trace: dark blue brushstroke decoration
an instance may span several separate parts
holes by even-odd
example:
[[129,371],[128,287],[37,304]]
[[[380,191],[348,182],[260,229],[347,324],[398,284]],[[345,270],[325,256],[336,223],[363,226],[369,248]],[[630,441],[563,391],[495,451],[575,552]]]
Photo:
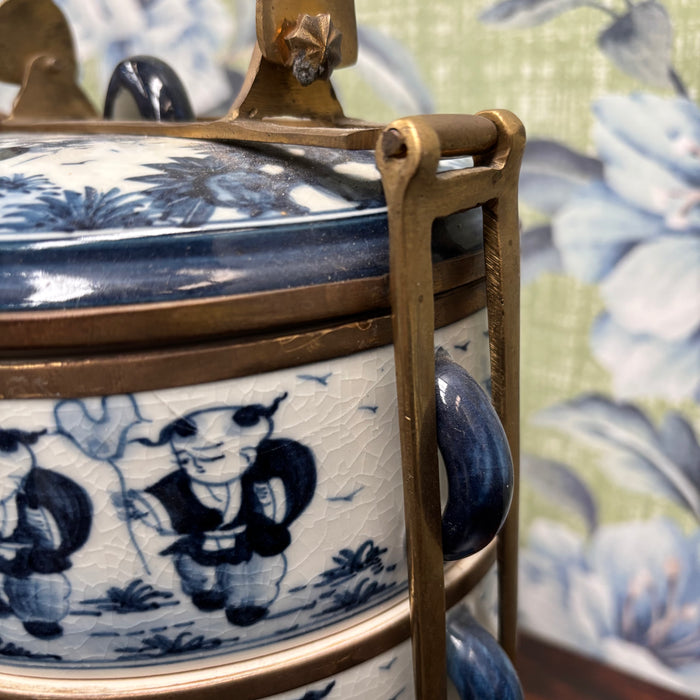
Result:
[[506,435],[487,395],[475,380],[460,366],[452,361],[448,353],[440,347],[436,354],[436,392],[438,444],[446,465],[448,485],[448,498],[443,514],[443,550],[446,561],[458,559],[479,551],[493,539],[503,524],[511,502],[513,489],[513,466]]
[[364,577],[358,582],[353,587],[334,592],[332,604],[319,613],[315,614],[314,617],[320,617],[324,615],[341,611],[348,612],[366,605],[371,599],[395,586],[397,582],[385,583],[381,583],[368,577]]
[[108,588],[105,597],[83,600],[83,604],[96,606],[99,610],[113,612],[118,614],[139,613],[158,609],[165,606],[179,605],[179,601],[173,599],[173,593],[168,591],[159,591],[139,578],[132,581],[122,589],[115,586]]
[[448,673],[459,693],[461,700],[523,700],[524,696],[516,673],[508,657],[492,636],[476,622],[465,607],[461,606],[448,614],[447,631],[447,663]]
[[396,700],[405,692],[406,688],[407,687],[403,687],[395,694],[386,700]]
[[455,349],[460,350],[466,353],[471,342],[469,340],[461,344],[455,344],[454,347]]
[[297,378],[304,381],[311,381],[316,382],[322,386],[328,386],[328,381],[332,375],[332,372],[325,375],[315,375],[303,374],[297,375]]
[[15,658],[21,658],[44,661],[61,661],[62,659],[61,655],[51,654],[36,653],[28,650],[11,642],[6,642],[0,637],[0,656]]
[[321,700],[324,698],[328,697],[330,693],[335,686],[335,681],[331,681],[324,689],[320,690],[312,690],[308,691],[300,698],[297,700]]
[[388,671],[391,669],[398,659],[398,657],[393,657],[389,662],[383,665],[379,666],[379,670],[384,671]]
[[70,616],[75,616],[96,617],[102,617],[102,612],[94,610],[71,610],[69,613]]
[[156,634],[141,640],[141,647],[124,647],[115,649],[122,655],[120,660],[136,660],[140,658],[157,658],[211,650],[219,647],[223,643],[219,637],[207,638],[203,635],[194,635],[190,632],[185,631],[172,638],[162,634]]
[[322,581],[314,585],[317,587],[344,582],[361,572],[368,570],[375,574],[379,574],[385,567],[381,556],[386,553],[388,549],[377,547],[371,539],[366,541],[356,550],[345,548],[332,558],[336,566],[321,573]]
[[342,502],[340,501],[348,502],[352,502],[355,496],[361,492],[366,487],[360,486],[353,491],[348,494],[331,497],[326,498],[330,502]]
[[[268,620],[280,618],[295,614],[302,611],[310,610],[314,609],[316,605],[316,601],[312,601],[308,603],[273,614],[267,615],[266,618]],[[302,587],[306,589],[306,586]]]
[[358,410],[362,410],[372,412],[370,413],[376,414],[378,410],[379,407],[375,405],[362,405],[358,407]]

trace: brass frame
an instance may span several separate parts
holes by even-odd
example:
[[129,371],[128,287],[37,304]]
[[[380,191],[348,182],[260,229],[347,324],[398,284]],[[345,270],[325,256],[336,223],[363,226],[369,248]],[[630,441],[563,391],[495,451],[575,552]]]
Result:
[[[493,403],[505,429],[516,469],[513,505],[499,540],[500,641],[509,656],[515,656],[517,612],[517,545],[519,429],[519,233],[517,209],[517,182],[526,137],[521,122],[508,111],[491,111],[476,117],[462,116],[415,117],[396,121],[385,130],[376,151],[387,199],[390,234],[390,270],[397,383],[409,565],[409,595],[411,599],[415,692],[421,700],[444,700],[446,693],[446,656],[443,624],[445,607],[442,571],[441,520],[435,415],[433,273],[429,250],[434,219],[481,205],[483,209],[487,299]],[[437,173],[439,158],[446,153],[469,154],[468,144],[460,148],[460,134],[468,133],[475,119],[489,119],[498,134],[490,154],[475,156],[475,168]]]

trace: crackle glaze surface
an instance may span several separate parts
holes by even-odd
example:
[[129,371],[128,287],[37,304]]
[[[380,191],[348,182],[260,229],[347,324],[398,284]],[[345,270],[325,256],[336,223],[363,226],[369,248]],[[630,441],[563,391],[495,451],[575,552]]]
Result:
[[[411,700],[415,697],[412,680],[413,674],[410,641],[405,643],[367,662],[335,676],[303,688],[270,697],[266,700],[342,700],[358,700],[369,697],[384,700]],[[451,694],[448,700],[455,700],[458,696]]]
[[[137,673],[139,668],[232,655],[254,655],[320,629],[332,630],[361,619],[406,590],[401,477],[392,346],[343,358],[261,375],[191,387],[81,400],[0,401],[0,663],[39,672],[58,668]],[[435,340],[480,382],[488,382],[488,342],[485,310],[437,332]]]

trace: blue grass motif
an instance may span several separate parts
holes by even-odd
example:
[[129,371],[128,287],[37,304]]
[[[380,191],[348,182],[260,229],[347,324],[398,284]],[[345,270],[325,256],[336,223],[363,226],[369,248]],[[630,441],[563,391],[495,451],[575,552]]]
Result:
[[16,658],[22,658],[45,661],[59,661],[63,659],[60,655],[52,654],[45,654],[32,652],[11,642],[6,642],[0,637],[0,656]]
[[175,600],[171,601],[173,593],[166,591],[158,591],[151,585],[145,583],[139,578],[132,581],[124,588],[113,586],[108,589],[105,597],[93,599],[83,600],[82,603],[88,605],[95,605],[99,610],[113,612],[120,614],[139,613],[158,609],[162,607],[178,605],[179,601]]
[[347,612],[365,605],[374,597],[394,587],[397,583],[380,583],[375,580],[371,581],[369,577],[365,577],[352,588],[345,589],[339,592],[333,592],[334,603],[313,617],[319,617],[328,614],[341,611]]
[[454,344],[454,349],[460,350],[466,353],[471,342],[470,340],[467,341],[461,344]]
[[379,407],[375,405],[363,405],[358,407],[358,410],[362,410],[372,412],[370,413],[376,414],[378,410]]
[[337,566],[322,572],[321,576],[323,580],[315,585],[319,587],[331,584],[335,584],[346,581],[361,572],[368,570],[376,575],[385,569],[381,556],[387,552],[387,548],[379,548],[371,539],[366,541],[355,551],[346,548],[341,550],[333,559]]
[[[382,558],[388,549],[376,546],[372,540],[367,540],[357,550],[343,549],[333,559],[336,566],[321,573],[318,582],[313,585],[317,588],[327,588],[319,596],[319,600],[329,601],[328,606],[311,617],[317,618],[341,611],[345,613],[366,605],[373,598],[388,591],[396,586],[396,581],[382,582],[374,578],[394,570],[396,565],[386,566]],[[365,575],[358,580],[360,573]]]
[[135,660],[141,658],[157,658],[167,656],[184,654],[194,652],[205,651],[218,648],[222,644],[222,640],[216,637],[207,639],[204,635],[193,635],[190,631],[185,631],[172,638],[162,634],[156,634],[141,640],[141,647],[127,647],[117,648],[116,651],[122,654],[121,660]]

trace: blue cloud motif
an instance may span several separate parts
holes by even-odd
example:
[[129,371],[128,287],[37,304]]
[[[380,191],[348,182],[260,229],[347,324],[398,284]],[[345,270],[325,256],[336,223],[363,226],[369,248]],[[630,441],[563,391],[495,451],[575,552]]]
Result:
[[596,118],[594,137],[604,168],[603,178],[583,186],[557,212],[552,221],[553,241],[560,254],[566,271],[587,282],[599,283],[605,309],[592,328],[591,341],[595,357],[611,372],[616,392],[620,397],[659,396],[674,400],[689,398],[700,401],[700,306],[697,301],[700,290],[700,109],[686,98],[664,98],[648,94],[604,97],[593,106]]
[[700,686],[700,529],[686,535],[669,519],[618,523],[602,527],[587,541],[561,524],[540,518],[529,531],[529,542],[522,552],[520,579],[522,622],[525,627],[558,643],[603,659],[608,663],[636,674],[642,672],[661,685],[695,693]]

